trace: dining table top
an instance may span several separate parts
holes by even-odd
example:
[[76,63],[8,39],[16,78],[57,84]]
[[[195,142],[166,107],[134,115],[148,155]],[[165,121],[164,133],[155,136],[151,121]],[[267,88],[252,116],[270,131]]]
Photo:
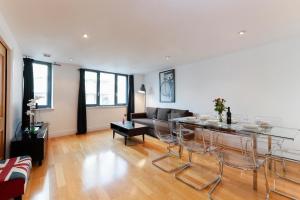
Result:
[[269,125],[271,126],[261,126],[254,123],[248,122],[235,122],[231,124],[229,124],[215,120],[202,120],[198,118],[194,117],[183,117],[179,118],[175,118],[170,121],[181,123],[192,125],[194,125],[213,130],[225,132],[235,134],[243,134],[248,135],[255,134],[265,136],[269,136],[293,141],[298,137],[300,137],[300,130],[296,128],[292,128],[277,126]]

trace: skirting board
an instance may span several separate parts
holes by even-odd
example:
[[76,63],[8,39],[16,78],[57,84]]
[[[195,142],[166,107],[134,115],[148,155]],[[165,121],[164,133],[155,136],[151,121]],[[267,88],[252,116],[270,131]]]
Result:
[[[75,135],[77,131],[76,129],[64,130],[60,131],[56,131],[52,132],[50,128],[49,133],[49,138],[62,137],[62,136]],[[100,127],[93,127],[89,128],[89,126],[87,132],[92,132],[105,130],[109,129],[109,126],[104,126]]]

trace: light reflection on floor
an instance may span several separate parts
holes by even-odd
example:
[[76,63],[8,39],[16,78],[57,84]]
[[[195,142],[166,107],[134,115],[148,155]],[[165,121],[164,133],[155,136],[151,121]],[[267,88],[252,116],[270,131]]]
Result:
[[40,199],[46,200],[50,199],[49,186],[49,175],[48,171],[43,181],[40,181],[44,184],[39,187],[43,188],[37,191],[41,191],[35,194],[34,193],[32,200],[42,200]]
[[82,177],[85,188],[87,190],[100,184],[101,185],[107,185],[121,178],[125,175],[126,175],[128,164],[124,159],[113,152],[111,151],[107,151],[101,153],[97,155],[91,155],[85,158],[83,162],[83,171],[84,177]]
[[137,166],[141,168],[145,166],[146,162],[146,159],[143,159],[139,161],[137,165]]

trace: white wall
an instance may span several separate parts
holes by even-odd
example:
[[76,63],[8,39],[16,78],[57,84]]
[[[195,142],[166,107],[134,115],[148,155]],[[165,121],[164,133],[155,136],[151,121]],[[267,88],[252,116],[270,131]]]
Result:
[[7,121],[6,126],[7,124],[6,137],[6,157],[9,154],[10,142],[14,135],[15,130],[20,122],[22,117],[22,78],[23,66],[22,55],[19,47],[14,37],[6,23],[1,14],[0,15],[0,40],[6,44],[8,48],[8,60],[7,87]]
[[[49,129],[49,133],[50,137],[55,137],[64,135],[75,134],[77,127],[77,104],[78,100],[79,80],[79,74],[78,67],[65,64],[61,66],[53,66],[53,100],[54,108],[47,110],[40,110],[37,116],[37,120],[42,121],[49,122],[50,126]],[[123,117],[126,112],[126,107],[88,107],[87,110],[87,121],[88,131],[100,130],[102,129],[109,128],[110,122],[115,121],[121,121]],[[136,111],[143,111],[144,107],[144,102],[139,99],[141,98],[136,91],[135,97]],[[143,80],[143,75],[135,75],[135,91],[137,89]]]
[[224,97],[227,101],[226,105],[231,107],[233,114],[238,113],[246,114],[250,118],[257,116],[267,116],[277,118],[282,120],[281,124],[287,126],[300,128],[300,119],[299,115],[300,109],[300,94],[299,90],[300,82],[300,37],[264,45],[250,49],[241,51],[215,58],[208,59],[200,62],[182,66],[176,66],[176,103],[170,104],[159,103],[159,92],[158,71],[153,72],[145,76],[146,87],[148,91],[147,100],[147,106],[153,106],[183,108],[189,109],[193,112],[200,113],[213,113],[213,99],[216,97]]
[[134,77],[134,82],[135,98],[135,113],[144,112],[145,108],[145,95],[141,93],[138,92],[140,88],[141,84],[144,84],[144,75],[139,74],[135,74]]

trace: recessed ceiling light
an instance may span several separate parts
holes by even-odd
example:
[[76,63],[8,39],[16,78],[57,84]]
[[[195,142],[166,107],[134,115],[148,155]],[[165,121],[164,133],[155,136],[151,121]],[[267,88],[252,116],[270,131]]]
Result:
[[166,61],[167,60],[170,60],[170,56],[165,56]]
[[239,35],[243,35],[247,32],[244,30],[240,31],[239,30]]
[[68,60],[72,62],[74,60],[72,58],[68,58],[70,59]]
[[86,34],[85,33],[82,37],[86,39],[88,38],[88,35]]

